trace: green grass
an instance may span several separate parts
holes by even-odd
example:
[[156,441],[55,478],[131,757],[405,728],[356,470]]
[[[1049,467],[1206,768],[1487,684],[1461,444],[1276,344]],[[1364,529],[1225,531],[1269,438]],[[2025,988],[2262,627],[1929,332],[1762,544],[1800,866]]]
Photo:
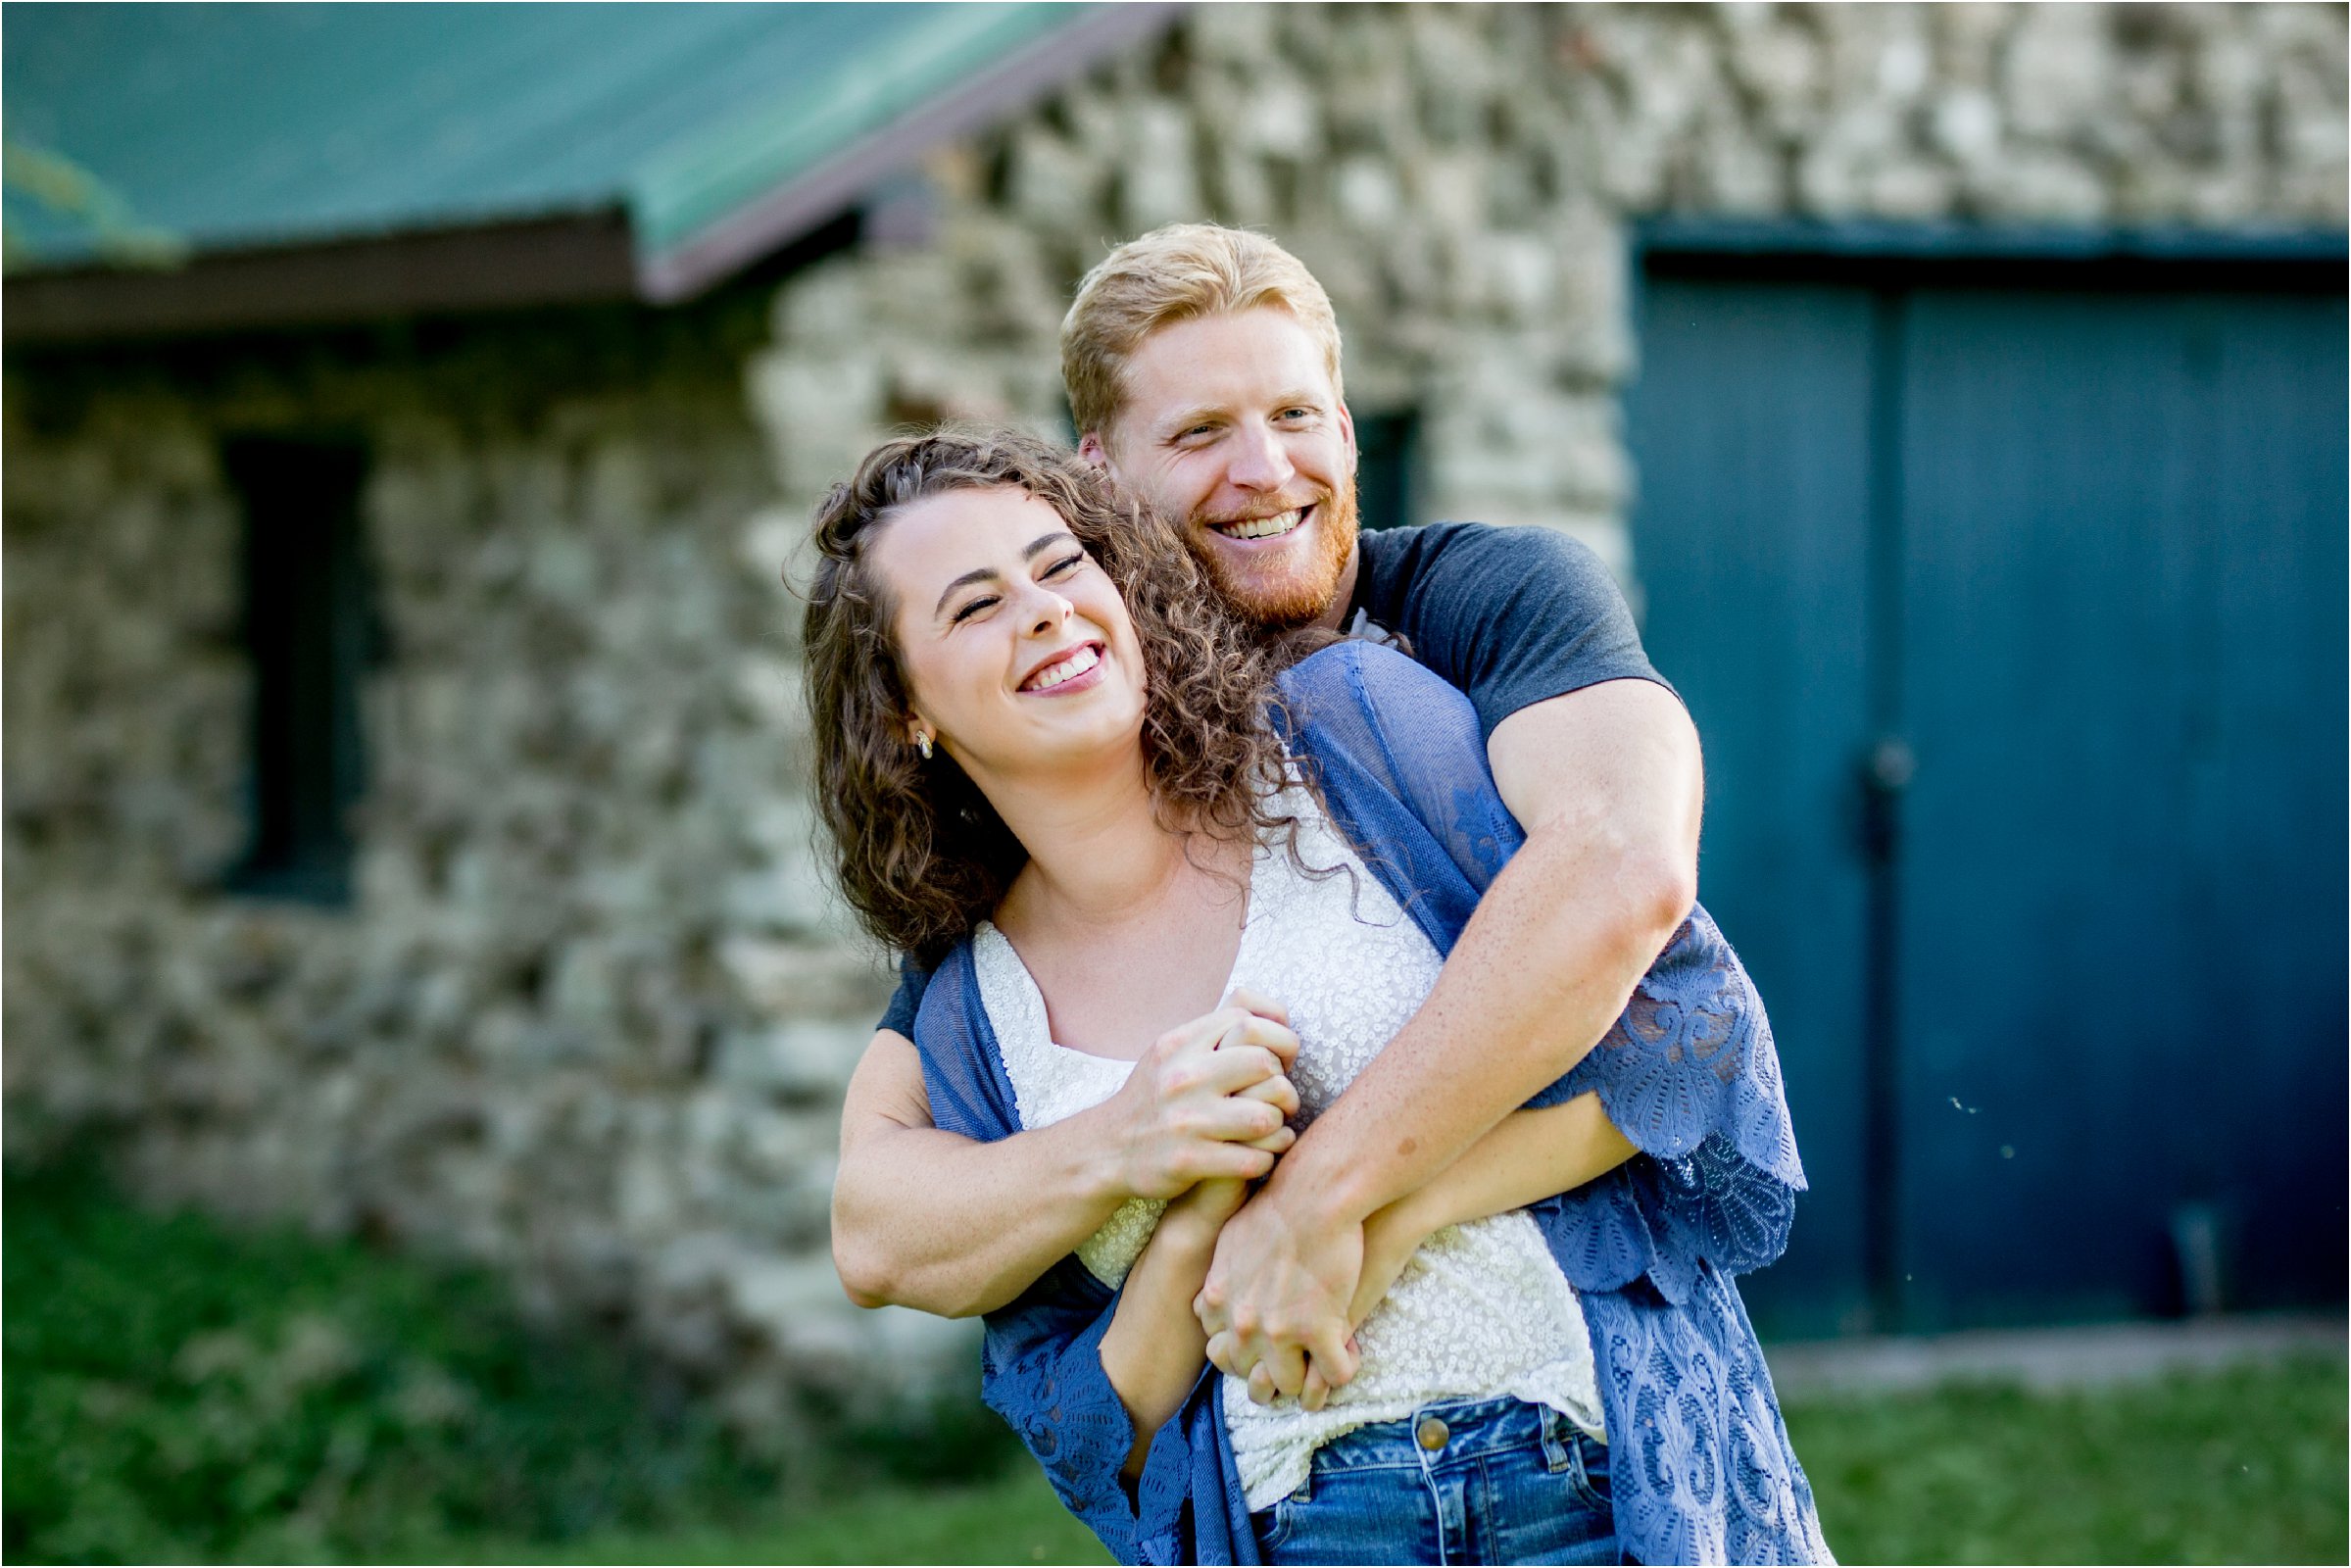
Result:
[[711,1530],[601,1534],[559,1547],[529,1542],[485,1540],[459,1544],[449,1561],[586,1564],[891,1563],[1004,1563],[1106,1564],[1114,1561],[1088,1530],[1060,1506],[1041,1473],[1025,1461],[994,1482],[981,1485],[918,1489],[885,1485],[825,1506],[778,1511],[767,1521],[729,1531]]
[[[2351,1551],[2346,1516],[2346,1370],[2340,1357],[2247,1368],[2129,1387],[2046,1396],[1997,1386],[1959,1386],[1914,1396],[1851,1398],[1790,1406],[1786,1418],[1814,1486],[1829,1543],[1844,1561],[1901,1563],[2341,1563]],[[546,1562],[1108,1562],[1097,1543],[1062,1512],[1038,1473],[1024,1467],[984,1491],[884,1494],[738,1535],[594,1538],[562,1554],[488,1553]]]
[[2034,1562],[2343,1562],[2351,1551],[2347,1508],[2346,1362],[2339,1356],[2169,1379],[2153,1384],[2043,1396],[1999,1386],[1947,1387],[1929,1394],[1800,1405],[1786,1411],[1791,1438],[1814,1485],[1829,1544],[1846,1561],[1961,1563]]
[[430,1559],[475,1540],[555,1544],[634,1532],[765,1527],[787,1505],[893,1480],[992,1480],[1018,1454],[1007,1432],[974,1403],[928,1412],[921,1435],[851,1427],[814,1409],[798,1412],[797,1430],[826,1434],[793,1463],[743,1449],[664,1369],[606,1334],[526,1327],[496,1281],[281,1232],[242,1233],[194,1215],[151,1216],[113,1198],[86,1159],[6,1182],[4,1382],[0,1403],[6,1461],[0,1554],[13,1561]]
[[[599,1335],[525,1328],[493,1282],[282,1233],[248,1235],[192,1216],[152,1217],[114,1200],[83,1167],[7,1182],[4,1555],[12,1561],[273,1560],[535,1562],[1102,1562],[1108,1559],[985,1413],[963,1405],[934,1411],[923,1435],[844,1426],[812,1409],[802,1420],[826,1440],[790,1464],[744,1454],[659,1369]],[[2047,1397],[1994,1386],[1799,1403],[1786,1412],[1833,1546],[1845,1560],[1895,1562],[2328,1562],[2351,1555],[2346,1514],[2346,1370],[2339,1356]]]

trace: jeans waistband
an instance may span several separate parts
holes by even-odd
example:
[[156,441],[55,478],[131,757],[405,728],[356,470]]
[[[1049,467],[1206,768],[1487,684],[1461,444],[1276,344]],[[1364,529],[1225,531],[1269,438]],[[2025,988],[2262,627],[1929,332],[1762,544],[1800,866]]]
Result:
[[[1549,1407],[1506,1396],[1497,1398],[1432,1402],[1417,1409],[1411,1417],[1363,1426],[1316,1449],[1313,1461],[1314,1471],[1404,1467],[1416,1470],[1545,1445],[1572,1444],[1581,1434],[1572,1421]],[[1433,1449],[1421,1443],[1421,1423],[1433,1417],[1445,1425],[1445,1441]]]

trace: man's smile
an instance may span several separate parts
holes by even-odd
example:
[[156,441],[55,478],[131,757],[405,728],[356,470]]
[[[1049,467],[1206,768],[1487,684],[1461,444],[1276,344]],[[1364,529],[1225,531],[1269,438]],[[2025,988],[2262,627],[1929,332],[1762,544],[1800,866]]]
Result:
[[1315,507],[1311,504],[1277,513],[1249,518],[1207,522],[1208,528],[1224,539],[1247,542],[1282,537],[1299,528],[1313,514]]

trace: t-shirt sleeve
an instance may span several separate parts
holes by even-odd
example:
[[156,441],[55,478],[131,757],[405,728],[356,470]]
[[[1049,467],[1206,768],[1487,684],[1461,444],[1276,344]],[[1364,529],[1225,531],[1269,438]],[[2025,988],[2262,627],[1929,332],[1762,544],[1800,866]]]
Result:
[[1560,532],[1538,526],[1497,527],[1470,522],[1364,534],[1357,601],[1373,620],[1407,639],[1415,658],[1471,698],[1485,738],[1508,715],[1537,702],[1610,680],[1636,677],[1672,688],[1647,661],[1624,596],[1594,552]]
[[928,984],[930,972],[921,966],[910,956],[902,958],[900,980],[887,1010],[877,1025],[877,1031],[894,1031],[909,1040],[913,1039],[915,1019]]

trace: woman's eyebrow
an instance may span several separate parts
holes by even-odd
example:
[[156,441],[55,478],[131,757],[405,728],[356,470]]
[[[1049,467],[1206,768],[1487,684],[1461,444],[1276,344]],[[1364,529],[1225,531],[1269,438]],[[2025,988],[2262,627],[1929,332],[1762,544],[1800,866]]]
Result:
[[[983,566],[968,571],[952,580],[943,590],[934,608],[934,616],[944,613],[949,600],[959,589],[980,582],[997,579],[1000,575],[994,567]],[[1063,542],[1075,545],[1079,542],[1066,529],[1057,529],[1040,536],[1030,542],[1022,551],[1022,559],[1027,562],[1053,545]]]
[[934,616],[944,614],[950,598],[962,588],[973,584],[998,578],[999,574],[993,567],[982,566],[968,571],[954,579],[945,586],[934,608]]

